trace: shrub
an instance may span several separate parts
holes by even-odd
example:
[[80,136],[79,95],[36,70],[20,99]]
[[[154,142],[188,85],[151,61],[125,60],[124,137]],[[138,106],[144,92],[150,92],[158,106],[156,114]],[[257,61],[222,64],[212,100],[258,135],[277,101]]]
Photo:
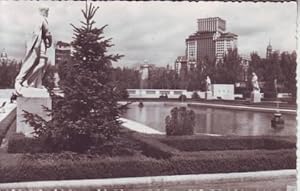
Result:
[[180,107],[179,109],[176,107],[171,110],[171,116],[167,116],[165,120],[166,122],[166,131],[167,135],[191,135],[194,133],[195,119],[195,114],[193,110],[187,110],[186,107]]
[[[140,146],[140,142],[130,138],[129,136],[129,132],[125,131],[121,131],[118,137],[114,138],[113,142],[104,143],[104,144],[95,145],[85,152],[90,154],[113,157],[114,156],[127,156],[140,155],[141,150]],[[21,133],[15,133],[10,136],[8,143],[8,152],[11,153],[55,153],[60,151],[53,147],[53,143],[49,142],[52,139],[48,139],[34,138],[26,137]]]
[[272,138],[256,137],[255,138],[249,137],[199,137],[181,138],[163,139],[159,140],[162,142],[181,151],[193,152],[196,151],[206,151],[229,150],[243,150],[266,149],[271,150],[282,149],[292,149],[297,147],[295,143],[282,140],[277,140]]
[[45,144],[45,140],[37,139],[33,138],[25,137],[25,135],[21,133],[16,133],[10,136],[8,143],[8,147],[7,152],[10,153],[35,153],[48,152],[51,150],[49,146],[50,145]]
[[151,137],[144,136],[138,133],[136,133],[132,135],[132,139],[133,139],[139,142],[141,146],[142,154],[144,154],[146,156],[159,159],[166,158],[173,156],[173,153],[177,151],[167,145],[160,142],[155,138]]
[[187,99],[186,95],[182,95],[184,94],[180,95],[178,99],[180,100],[178,101],[186,101]]
[[0,165],[0,182],[34,181],[41,180],[55,180],[105,178],[130,177],[168,175],[192,174],[215,173],[242,172],[267,170],[290,169],[296,168],[296,149],[286,149],[284,150],[273,150],[233,151],[211,152],[205,152],[198,156],[176,156],[169,159],[159,160],[151,158],[147,158],[142,156],[138,157],[113,157],[115,158],[84,155],[63,154],[45,155],[46,154],[25,155],[20,161],[14,161],[15,165]]
[[192,97],[192,99],[196,100],[200,99],[200,97],[198,93],[197,92],[193,92]]
[[264,98],[276,98],[277,96],[276,92],[272,91],[265,91],[263,92],[264,94]]

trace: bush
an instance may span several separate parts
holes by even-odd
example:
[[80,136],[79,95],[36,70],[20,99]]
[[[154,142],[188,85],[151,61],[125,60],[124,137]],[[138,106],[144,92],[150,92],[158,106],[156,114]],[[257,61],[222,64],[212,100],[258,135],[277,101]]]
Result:
[[14,133],[10,138],[8,142],[8,147],[7,152],[10,153],[34,153],[49,152],[50,150],[49,146],[45,144],[45,142],[40,139],[25,137],[25,135],[21,133]]
[[198,93],[197,92],[193,92],[192,97],[192,99],[196,100],[200,99],[200,97]]
[[138,157],[102,157],[90,155],[56,154],[25,155],[22,159],[14,161],[14,164],[6,165],[0,165],[0,182],[12,182],[27,181],[50,180],[83,179],[105,178],[128,177],[153,176],[166,175],[194,174],[213,173],[245,172],[252,171],[287,169],[292,169],[296,168],[296,149],[285,149],[283,150],[268,150],[236,151],[203,152],[197,156],[176,156],[169,159],[159,160],[151,158],[147,158],[142,156]]
[[296,143],[290,142],[283,140],[277,140],[272,138],[254,137],[202,137],[180,138],[175,138],[170,139],[161,139],[161,143],[162,142],[181,151],[193,152],[196,151],[206,151],[229,150],[245,150],[266,149],[270,150],[283,149],[291,149],[296,148]]
[[178,101],[186,101],[187,99],[186,95],[180,95],[178,99],[180,100]]
[[[140,142],[133,139],[129,136],[129,132],[125,131],[121,131],[119,137],[114,138],[113,142],[103,143],[105,144],[95,145],[85,152],[87,153],[96,155],[107,156],[128,156],[139,155],[141,151]],[[48,142],[52,139],[48,139],[34,138],[26,137],[21,133],[14,133],[10,138],[8,142],[8,153],[54,153],[59,151],[52,147],[54,143]]]
[[169,158],[177,151],[167,145],[160,142],[154,137],[152,137],[144,136],[138,133],[134,133],[136,134],[133,134],[132,139],[136,140],[136,141],[140,142],[142,153],[144,155],[150,157],[160,159],[164,158]]
[[265,91],[263,92],[264,94],[264,98],[276,98],[277,96],[276,92],[272,91]]
[[242,93],[243,97],[244,98],[250,98],[251,96],[251,91],[245,91]]
[[193,110],[187,110],[186,107],[180,107],[179,109],[176,107],[171,110],[171,116],[167,116],[165,120],[166,122],[166,131],[167,135],[191,135],[194,133],[195,119],[195,114]]

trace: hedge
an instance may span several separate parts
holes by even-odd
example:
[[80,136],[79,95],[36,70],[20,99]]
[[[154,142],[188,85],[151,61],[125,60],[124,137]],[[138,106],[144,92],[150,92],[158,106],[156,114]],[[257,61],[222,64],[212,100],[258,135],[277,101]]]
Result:
[[160,139],[161,142],[180,150],[181,151],[190,151],[190,152],[203,150],[204,151],[227,150],[241,150],[264,149],[273,150],[277,149],[296,148],[296,143],[288,141],[282,140],[277,140],[276,138],[254,137],[225,137],[227,136],[221,137],[203,137],[194,137],[186,138],[182,139],[174,137],[173,139]]
[[[140,142],[130,138],[132,133],[122,130],[119,137],[116,137],[113,141],[102,144],[98,146],[91,147],[87,152],[89,153],[96,154],[102,153],[102,155],[111,156],[127,156],[140,155],[141,149]],[[45,140],[28,137],[26,137],[21,133],[14,133],[9,139],[7,152],[10,153],[59,153],[51,147],[52,145]]]
[[48,151],[45,149],[48,148],[44,145],[43,141],[34,138],[26,137],[25,136],[25,135],[21,133],[14,133],[10,138],[8,142],[8,147],[7,152],[10,153],[40,153]]
[[159,159],[163,159],[168,158],[172,156],[179,151],[157,140],[157,136],[158,137],[160,136],[150,135],[143,135],[139,133],[133,133],[131,136],[131,138],[139,142],[141,146],[143,156],[144,155],[150,157]]
[[[190,136],[173,136],[149,135],[143,135],[139,133],[134,133],[129,131],[124,133],[123,138],[118,140],[120,143],[119,147],[123,148],[123,151],[117,151],[116,154],[129,155],[135,155],[134,152],[126,152],[125,146],[133,149],[148,157],[159,159],[165,159],[176,155],[180,155],[184,152],[207,151],[230,150],[246,150],[265,149],[269,150],[284,149],[291,149],[296,148],[295,140],[289,137],[252,137],[230,136],[223,136],[219,137],[198,135]],[[21,134],[15,134],[10,139],[8,143],[8,153],[34,153],[51,152],[44,149],[48,147],[46,147],[43,142],[32,138],[28,138]],[[97,153],[104,153],[106,147],[104,147]],[[111,150],[111,147],[107,147],[108,150]]]
[[143,156],[137,157],[117,157],[113,158],[82,155],[73,155],[77,157],[68,156],[68,157],[57,154],[48,155],[46,154],[24,155],[23,159],[13,164],[0,166],[0,182],[12,182],[27,181],[50,180],[83,179],[104,178],[127,177],[156,176],[161,175],[195,174],[212,173],[222,173],[235,172],[256,171],[267,170],[290,169],[296,168],[296,149],[284,149],[280,150],[225,151],[213,152],[208,151],[201,153],[201,157],[197,156],[175,156],[168,159],[160,159],[148,158]]

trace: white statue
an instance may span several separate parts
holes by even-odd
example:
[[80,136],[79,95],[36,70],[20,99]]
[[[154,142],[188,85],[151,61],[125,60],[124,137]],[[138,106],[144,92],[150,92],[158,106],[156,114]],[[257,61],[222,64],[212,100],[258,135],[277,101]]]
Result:
[[257,76],[253,71],[252,75],[252,79],[251,79],[253,90],[254,91],[260,92],[260,88],[258,82],[258,77]]
[[27,48],[25,57],[20,71],[15,81],[15,90],[17,95],[26,97],[31,95],[37,92],[43,92],[43,94],[48,94],[46,89],[42,85],[42,80],[45,73],[48,58],[46,54],[47,53],[47,49],[51,47],[52,41],[52,37],[49,31],[47,18],[49,9],[47,8],[40,8],[40,21],[37,27],[33,32],[31,40],[27,44]]
[[211,91],[211,80],[209,76],[207,76],[206,81],[206,91]]

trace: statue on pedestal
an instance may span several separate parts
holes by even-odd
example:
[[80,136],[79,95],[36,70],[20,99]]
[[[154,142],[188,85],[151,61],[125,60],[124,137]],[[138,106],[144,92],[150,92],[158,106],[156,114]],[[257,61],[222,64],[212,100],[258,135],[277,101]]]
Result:
[[251,98],[252,102],[259,102],[261,101],[260,86],[259,88],[258,78],[257,76],[253,71],[252,76],[251,82],[252,84],[252,89],[253,89],[251,94]]
[[206,91],[211,91],[211,80],[209,76],[207,76],[206,81]]
[[253,91],[257,91],[260,92],[260,88],[258,82],[258,77],[257,76],[253,71],[252,75],[252,79],[251,79]]
[[27,44],[27,48],[25,57],[19,73],[15,81],[15,91],[18,96],[30,97],[34,94],[38,94],[44,96],[48,95],[46,88],[42,86],[42,80],[47,66],[47,62],[48,58],[46,54],[47,53],[47,49],[51,47],[52,43],[52,37],[49,30],[47,18],[49,9],[47,8],[40,8],[40,21],[38,25],[34,31],[30,40]]
[[47,18],[49,9],[47,8],[40,8],[40,20],[32,35],[32,38],[28,41],[26,49],[26,54],[22,65],[19,73],[15,81],[15,92],[17,96],[17,115],[16,119],[17,123],[16,132],[19,133],[23,133],[25,136],[30,137],[34,136],[34,128],[29,124],[28,124],[24,115],[24,111],[30,113],[35,114],[41,117],[47,121],[51,119],[51,117],[45,110],[43,106],[49,109],[53,108],[52,107],[52,101],[48,92],[46,88],[42,84],[42,80],[44,76],[46,71],[48,58],[47,53],[47,49],[51,47],[52,41],[52,37],[49,31]]
[[214,97],[212,97],[212,93],[211,80],[209,76],[207,76],[205,81],[206,83],[206,87],[205,98],[206,100],[210,100]]

